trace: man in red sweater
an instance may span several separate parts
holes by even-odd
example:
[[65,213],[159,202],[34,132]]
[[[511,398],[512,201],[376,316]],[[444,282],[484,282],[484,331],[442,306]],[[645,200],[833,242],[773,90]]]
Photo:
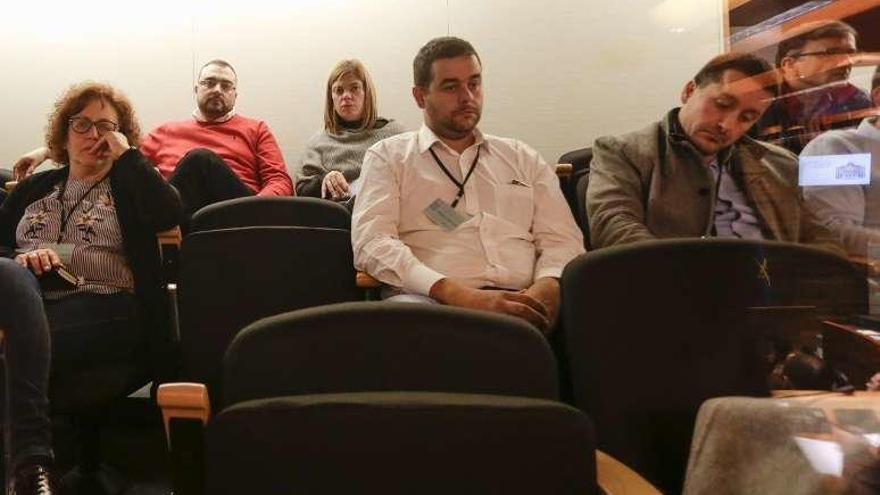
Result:
[[[287,172],[283,157],[276,141],[265,122],[235,114],[234,106],[236,98],[237,75],[231,64],[222,60],[212,60],[202,66],[194,90],[197,102],[192,119],[163,124],[144,136],[139,149],[179,191],[188,217],[203,206],[222,200],[255,195],[293,195],[293,182]],[[20,179],[48,157],[48,148],[39,148],[21,157],[14,165],[16,174]]]

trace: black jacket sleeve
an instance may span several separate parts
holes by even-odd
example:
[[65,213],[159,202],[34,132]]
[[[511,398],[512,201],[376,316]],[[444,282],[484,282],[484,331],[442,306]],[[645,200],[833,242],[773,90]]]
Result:
[[27,206],[35,200],[45,195],[62,175],[62,170],[53,170],[35,174],[21,181],[0,205],[0,257],[14,258],[17,245],[15,232]]
[[175,189],[162,178],[158,171],[147,158],[133,147],[121,155],[114,165],[111,173],[114,179],[114,188],[119,187],[121,194],[132,208],[129,213],[133,215],[139,225],[146,226],[154,233],[169,229],[179,224],[182,216],[182,208],[179,195]]

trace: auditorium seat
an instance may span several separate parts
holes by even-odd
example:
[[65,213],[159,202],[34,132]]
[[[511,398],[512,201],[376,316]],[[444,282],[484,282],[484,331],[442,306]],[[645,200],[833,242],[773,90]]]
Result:
[[576,221],[584,234],[585,248],[590,249],[589,238],[589,225],[586,213],[586,191],[589,181],[590,165],[592,158],[592,148],[588,147],[571,151],[560,156],[556,168],[560,183],[560,187]]
[[[439,305],[381,302],[354,302],[306,309],[264,319],[240,332],[232,343],[225,363],[224,380],[241,374],[253,377],[252,383],[223,400],[242,401],[273,395],[299,395],[343,392],[411,390],[523,396],[552,400],[558,397],[555,359],[543,336],[524,320],[498,314]],[[249,360],[244,356],[276,354],[287,358],[287,364],[279,369],[267,361]]]
[[15,178],[12,169],[0,168],[0,188],[6,189],[6,184],[9,182],[14,181]]
[[346,208],[334,202],[317,198],[301,197],[253,196],[222,201],[207,206],[199,210],[193,215],[190,227],[191,232],[237,227],[258,226],[289,226],[334,228],[350,230],[351,219],[350,214]]
[[12,170],[0,168],[0,205],[4,201],[9,192],[18,184],[14,179],[14,176]]
[[296,309],[362,299],[362,292],[356,287],[349,231],[340,229],[301,227],[273,227],[245,227],[193,232],[184,237],[180,252],[180,267],[177,291],[182,379],[208,383],[213,392],[219,380],[221,360],[228,344],[241,328],[261,318]]
[[[322,199],[307,197],[272,197],[255,196],[228,200],[209,205],[201,209],[194,214],[189,227],[190,232],[249,226],[288,226],[332,228],[350,230],[351,218],[349,210],[338,203]],[[378,299],[378,290],[380,283],[365,273],[359,272],[356,278],[356,284],[363,292],[361,299]]]
[[[175,467],[175,493],[386,493],[596,493],[596,465],[593,428],[585,414],[556,401],[557,387],[554,358],[542,335],[525,322],[511,317],[450,307],[399,303],[357,302],[306,309],[259,320],[241,331],[228,348],[223,365],[223,400],[210,402],[206,390],[195,384],[165,384],[159,392]],[[204,454],[200,449],[201,422],[207,423]],[[634,480],[647,490],[650,486],[636,476]],[[209,403],[218,411],[211,417]]]
[[205,494],[329,493],[438,494],[461,493],[597,493],[594,432],[588,418],[578,410],[558,402],[519,397],[419,392],[370,392],[279,397],[234,404],[223,410],[207,427],[207,474]]
[[725,395],[767,395],[765,359],[759,353],[762,343],[749,321],[748,308],[758,306],[814,306],[819,317],[859,313],[867,307],[865,280],[845,259],[831,253],[796,244],[725,239],[673,239],[613,247],[584,254],[567,265],[562,278],[562,320],[564,347],[570,369],[574,404],[595,421],[599,446],[648,478],[666,492],[680,492],[696,410],[704,399]]

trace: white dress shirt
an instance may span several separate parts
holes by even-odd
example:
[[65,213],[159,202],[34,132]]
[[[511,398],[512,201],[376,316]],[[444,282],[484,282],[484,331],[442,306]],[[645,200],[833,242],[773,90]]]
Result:
[[[561,193],[555,173],[532,148],[517,140],[476,133],[476,142],[459,154],[440,140],[426,125],[418,131],[403,133],[380,142],[367,151],[362,168],[361,186],[353,212],[352,235],[355,266],[386,284],[426,296],[433,284],[445,277],[455,278],[469,286],[524,289],[541,277],[560,277],[564,267],[571,259],[584,252],[582,236]],[[479,159],[456,210],[470,218],[452,231],[446,231],[427,217],[424,211],[436,198],[452,204],[459,188],[447,177],[431,155],[432,148],[447,169],[459,182],[465,177],[479,149]]]
[[801,156],[836,155],[871,153],[870,185],[836,186],[822,186],[804,187],[803,192],[806,205],[821,223],[838,236],[848,253],[858,256],[875,256],[873,246],[880,245],[880,159],[880,130],[875,125],[877,117],[864,119],[856,129],[834,130],[823,133],[808,143],[801,153]]

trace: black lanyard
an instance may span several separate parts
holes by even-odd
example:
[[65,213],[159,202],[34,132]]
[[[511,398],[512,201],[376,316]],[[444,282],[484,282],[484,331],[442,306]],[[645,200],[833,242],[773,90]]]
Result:
[[72,215],[86,197],[99,185],[105,181],[108,175],[105,175],[102,179],[94,183],[77,201],[69,212],[65,213],[66,208],[64,201],[64,194],[65,196],[69,177],[65,178],[63,185],[59,193],[58,198],[61,208],[61,224],[57,244],[60,244],[63,239],[66,227]]
[[476,155],[463,181],[459,182],[449,171],[444,165],[433,150],[434,149],[428,148],[431,154],[438,165],[445,174],[458,188],[458,192],[455,198],[451,204],[451,208],[455,208],[460,200],[464,196],[465,187],[473,172],[474,171],[480,155],[480,149],[478,146]]

